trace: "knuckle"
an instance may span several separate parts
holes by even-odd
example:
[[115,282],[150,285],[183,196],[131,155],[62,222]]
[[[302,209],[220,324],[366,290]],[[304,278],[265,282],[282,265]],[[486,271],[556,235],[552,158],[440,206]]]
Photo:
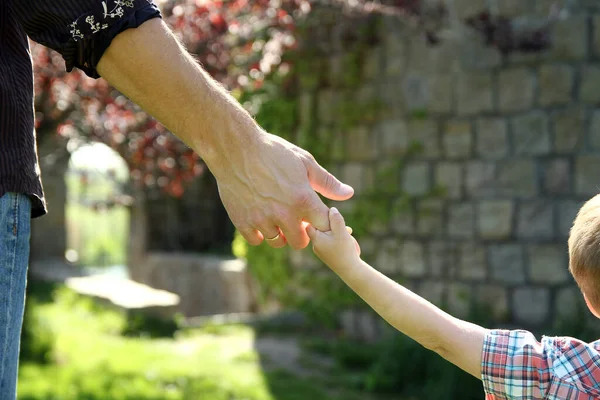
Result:
[[301,190],[294,193],[292,201],[295,207],[306,208],[312,206],[313,200],[313,196],[311,192],[310,194],[310,191],[306,189]]
[[305,150],[303,152],[303,156],[307,162],[308,161],[314,163],[316,163],[316,160],[314,156],[309,152]]

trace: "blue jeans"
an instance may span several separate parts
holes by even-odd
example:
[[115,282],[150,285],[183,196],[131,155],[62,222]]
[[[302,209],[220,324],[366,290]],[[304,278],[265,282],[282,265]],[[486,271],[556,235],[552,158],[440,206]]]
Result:
[[16,396],[17,377],[21,330],[23,319],[27,270],[29,257],[30,224],[31,216],[31,200],[23,194],[8,193],[0,198],[0,400],[14,400]]

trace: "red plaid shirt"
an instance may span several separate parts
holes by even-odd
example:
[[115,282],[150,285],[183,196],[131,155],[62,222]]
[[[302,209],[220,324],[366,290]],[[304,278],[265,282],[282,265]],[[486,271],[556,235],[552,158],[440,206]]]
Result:
[[539,343],[531,332],[519,330],[494,330],[489,332],[484,341],[482,367],[482,378],[487,400],[517,400],[534,399],[587,400],[600,399],[600,340],[589,344],[570,337],[543,337]]

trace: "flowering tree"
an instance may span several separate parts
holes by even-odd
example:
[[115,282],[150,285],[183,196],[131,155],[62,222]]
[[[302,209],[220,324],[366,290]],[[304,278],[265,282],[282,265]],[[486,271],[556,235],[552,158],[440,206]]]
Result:
[[[209,73],[232,91],[250,91],[261,87],[266,76],[277,74],[284,77],[290,69],[290,64],[281,60],[284,53],[298,45],[295,36],[298,21],[310,13],[316,3],[339,8],[356,14],[375,13],[393,15],[412,25],[428,38],[430,45],[443,40],[441,33],[444,19],[449,15],[444,0],[393,0],[383,3],[354,0],[168,0],[161,3],[165,21],[173,28],[179,38],[198,59]],[[140,185],[160,188],[175,197],[183,194],[185,182],[202,173],[205,169],[199,158],[181,142],[168,133],[166,129],[102,80],[89,79],[79,71],[66,74],[61,56],[35,43],[32,48],[34,64],[37,119],[36,126],[40,143],[56,135],[68,141],[71,150],[82,144],[95,140],[105,143],[117,151],[127,161],[134,182]],[[539,50],[549,45],[548,28],[558,14],[554,12],[545,24],[529,30],[517,30],[509,19],[483,12],[463,22],[481,34],[489,45],[498,47],[502,52]]]

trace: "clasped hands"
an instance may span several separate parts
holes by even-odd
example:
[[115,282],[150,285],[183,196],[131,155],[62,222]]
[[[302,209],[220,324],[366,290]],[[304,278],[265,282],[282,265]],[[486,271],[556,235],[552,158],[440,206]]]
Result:
[[262,132],[244,150],[220,165],[209,165],[217,180],[220,196],[231,220],[248,243],[252,245],[259,245],[265,240],[271,247],[280,248],[288,244],[295,249],[305,248],[311,239],[318,238],[317,232],[331,232],[330,217],[341,216],[338,212],[330,216],[330,210],[321,200],[316,192],[331,200],[342,201],[351,198],[354,193],[353,188],[341,182],[321,166],[310,153],[277,136]]

